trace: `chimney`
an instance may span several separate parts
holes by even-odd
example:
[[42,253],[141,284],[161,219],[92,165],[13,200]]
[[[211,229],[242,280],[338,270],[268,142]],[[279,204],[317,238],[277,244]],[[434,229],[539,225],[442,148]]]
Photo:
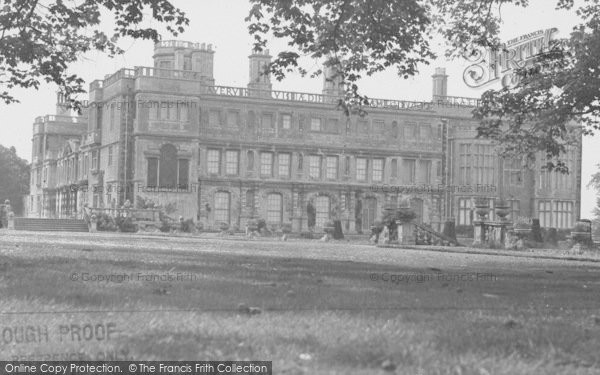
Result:
[[56,107],[56,115],[61,116],[69,116],[71,115],[71,111],[68,107],[67,109],[67,104],[63,94],[59,92],[57,92]]
[[265,74],[265,70],[271,64],[271,57],[268,49],[262,52],[254,51],[249,57],[249,74],[250,80],[248,86],[248,90],[258,90],[271,91],[272,89],[269,72]]
[[342,82],[342,78],[340,73],[338,67],[334,65],[337,61],[330,59],[325,64],[323,68],[323,78],[324,76],[322,94],[326,96],[333,96],[337,97],[342,96],[343,92]]
[[447,85],[448,75],[446,75],[446,69],[439,67],[435,69],[435,73],[436,74],[432,75],[433,81],[433,99],[435,100],[440,97],[447,97]]

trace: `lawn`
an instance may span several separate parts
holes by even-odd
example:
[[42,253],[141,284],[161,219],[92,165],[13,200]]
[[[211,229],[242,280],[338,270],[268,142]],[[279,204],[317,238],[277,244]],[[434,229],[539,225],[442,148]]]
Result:
[[600,263],[590,262],[378,248],[359,244],[306,241],[234,241],[228,240],[81,234],[73,236],[0,232],[0,359],[199,360],[271,360],[276,374],[600,374]]

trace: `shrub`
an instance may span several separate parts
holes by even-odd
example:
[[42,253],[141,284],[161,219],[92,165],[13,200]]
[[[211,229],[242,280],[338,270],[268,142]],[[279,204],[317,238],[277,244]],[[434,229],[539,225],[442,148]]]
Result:
[[136,225],[131,217],[125,217],[117,216],[119,217],[115,218],[115,222],[120,232],[137,232],[138,229]]
[[181,230],[182,232],[191,233],[194,231],[195,225],[192,218],[185,220],[181,223]]
[[117,231],[119,228],[114,221],[111,216],[105,213],[100,213],[102,214],[97,215],[97,230],[100,231]]

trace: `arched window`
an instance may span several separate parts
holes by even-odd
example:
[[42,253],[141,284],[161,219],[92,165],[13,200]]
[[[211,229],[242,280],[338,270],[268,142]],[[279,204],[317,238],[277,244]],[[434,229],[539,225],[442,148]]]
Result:
[[272,193],[267,195],[267,222],[271,224],[282,224],[282,219],[283,213],[282,215],[283,202],[282,195],[277,193]]
[[177,162],[177,148],[171,144],[167,144],[162,146],[160,150],[159,175],[159,187],[172,187],[176,186],[177,182],[178,163]]
[[214,211],[214,218],[215,222],[221,222],[230,223],[230,192],[218,192],[215,194]]

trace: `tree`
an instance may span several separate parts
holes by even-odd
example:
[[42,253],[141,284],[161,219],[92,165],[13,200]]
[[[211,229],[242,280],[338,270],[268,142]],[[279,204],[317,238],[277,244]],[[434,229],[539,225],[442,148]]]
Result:
[[594,217],[592,221],[593,225],[593,230],[595,234],[600,235],[600,164],[596,166],[599,168],[599,171],[592,175],[591,179],[587,186],[589,188],[593,188],[597,191],[596,207],[594,207],[593,212]]
[[[69,2],[62,0],[55,0],[49,2],[36,0],[4,0],[0,13],[0,99],[9,104],[19,101],[10,91],[17,87],[38,89],[42,82],[52,82],[56,84],[70,106],[79,110],[82,104],[75,99],[75,95],[86,92],[83,86],[84,80],[68,71],[69,65],[76,61],[85,53],[92,50],[107,52],[111,57],[124,52],[118,45],[119,40],[125,37],[158,41],[160,36],[157,30],[151,27],[144,27],[144,21],[151,19],[164,23],[168,31],[175,36],[182,32],[189,22],[184,13],[166,0],[84,0]],[[100,27],[102,11],[107,12],[114,17],[115,26],[112,35],[107,35]],[[150,11],[151,17],[146,14]]]
[[[526,8],[529,0],[433,0],[429,1],[409,0],[250,0],[253,5],[248,17],[250,34],[254,36],[255,48],[260,50],[266,47],[269,36],[286,39],[291,49],[279,53],[268,69],[279,81],[294,70],[305,76],[309,72],[299,64],[300,57],[325,58],[325,66],[334,68],[346,95],[340,102],[347,114],[369,104],[369,98],[359,92],[358,81],[365,75],[370,75],[394,66],[401,77],[406,78],[417,73],[419,64],[427,64],[435,56],[430,47],[431,36],[435,31],[447,41],[447,57],[470,57],[481,48],[500,50],[504,48],[498,37],[501,21],[502,7],[509,4]],[[527,66],[517,70],[521,81],[515,88],[496,91],[490,90],[483,95],[481,107],[473,114],[480,121],[479,136],[497,141],[503,157],[527,155],[531,161],[539,150],[546,154],[548,169],[566,172],[568,167],[559,158],[580,134],[570,124],[583,122],[585,135],[598,128],[600,73],[598,65],[600,58],[600,4],[594,0],[582,0],[584,4],[576,10],[582,21],[571,36],[555,43],[552,50],[538,56]],[[574,0],[556,0],[556,9],[574,9]],[[322,70],[316,70],[310,76],[322,75]]]
[[12,210],[18,214],[22,214],[23,210],[23,196],[29,194],[30,171],[28,162],[17,155],[14,146],[9,148],[0,145],[0,203],[4,203],[6,199],[10,199]]
[[[464,51],[475,42],[481,45],[490,45],[498,42],[495,36],[499,29],[499,18],[490,10],[493,6],[508,2],[522,3],[522,0],[484,0],[476,2],[464,0],[435,0],[427,2],[416,0],[250,0],[253,6],[246,20],[250,22],[249,30],[255,41],[254,46],[257,50],[265,49],[269,36],[286,39],[291,50],[280,52],[267,69],[279,80],[294,71],[306,76],[308,71],[299,65],[300,56],[308,56],[315,59],[326,58],[325,67],[334,69],[334,76],[328,78],[339,80],[346,95],[339,103],[348,111],[358,109],[369,104],[369,97],[360,94],[357,82],[365,75],[370,75],[391,67],[395,67],[400,77],[407,78],[418,73],[418,64],[428,64],[436,55],[431,49],[430,42],[434,31],[439,31],[450,43],[451,54]],[[310,76],[322,75],[322,70],[315,70]]]
[[[473,113],[481,122],[478,130],[479,136],[495,140],[502,146],[502,154],[507,156],[527,155],[530,160],[534,159],[536,153],[541,152],[546,158],[546,169],[564,173],[568,173],[568,167],[562,159],[569,146],[576,144],[581,135],[590,135],[600,127],[600,32],[600,4],[590,0],[586,0],[577,11],[583,22],[575,28],[569,37],[555,41],[549,50],[537,55],[527,64],[517,69],[518,83],[513,87],[508,87],[498,91],[490,90],[482,95],[482,105]],[[560,0],[556,7],[564,9],[573,9],[573,0]]]

